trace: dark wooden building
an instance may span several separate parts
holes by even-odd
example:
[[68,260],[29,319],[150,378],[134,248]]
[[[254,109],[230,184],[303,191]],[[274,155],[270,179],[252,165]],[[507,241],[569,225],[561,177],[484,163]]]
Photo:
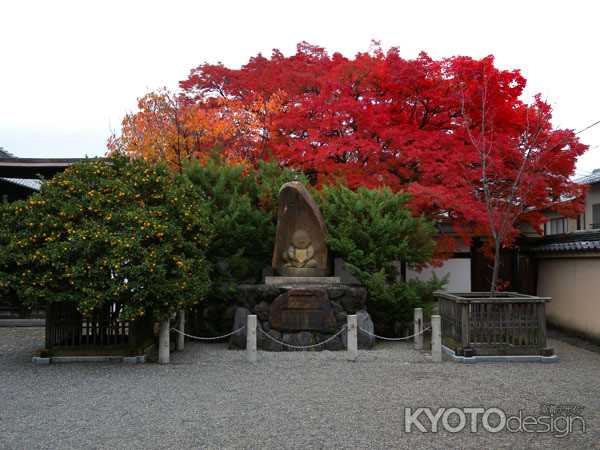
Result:
[[[18,158],[0,147],[0,201],[9,202],[25,199],[40,189],[43,179],[47,179],[62,171],[69,166],[84,159],[80,158],[72,159],[62,159]],[[10,299],[0,297],[0,318],[19,318],[35,316],[40,316],[37,312],[24,309]]]
[[[531,244],[537,240],[530,239],[522,239],[515,244],[512,248],[502,250],[499,277],[500,281],[504,284],[503,290],[518,292],[529,295],[536,295],[537,287],[537,262],[530,250]],[[493,266],[493,262],[482,250],[482,241],[476,238],[471,248],[471,291],[476,292],[485,292],[490,290]]]

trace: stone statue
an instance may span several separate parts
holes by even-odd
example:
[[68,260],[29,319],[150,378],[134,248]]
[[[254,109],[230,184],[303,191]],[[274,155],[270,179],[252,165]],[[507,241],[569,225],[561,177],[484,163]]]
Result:
[[284,267],[306,268],[312,268],[317,267],[317,261],[313,258],[314,254],[314,248],[312,245],[309,235],[305,230],[300,229],[295,231],[292,236],[291,243],[287,250],[284,251],[283,258],[285,262]]
[[272,264],[274,272],[279,275],[290,277],[323,277],[329,275],[328,256],[326,241],[327,232],[323,217],[316,203],[302,183],[294,181],[284,184],[280,190],[277,227],[275,245]]

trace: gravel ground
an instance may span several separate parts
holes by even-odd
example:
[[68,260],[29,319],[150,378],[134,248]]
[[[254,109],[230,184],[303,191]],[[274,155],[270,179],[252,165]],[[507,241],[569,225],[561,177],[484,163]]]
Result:
[[[600,448],[600,355],[559,341],[550,342],[562,359],[558,364],[498,363],[464,365],[447,361],[436,365],[405,343],[380,344],[373,351],[361,351],[357,362],[346,362],[343,352],[299,353],[260,353],[257,365],[246,363],[244,351],[230,351],[222,344],[209,345],[188,343],[184,352],[172,354],[172,365],[76,364],[37,366],[30,363],[31,351],[43,344],[43,329],[3,327],[0,331],[0,448],[36,449],[137,448],[451,448]],[[513,415],[522,409],[528,414],[537,414],[541,403],[581,405],[587,425],[587,433],[575,432],[563,438],[554,437],[550,434],[469,432],[408,433],[404,429],[404,407],[498,407]]]

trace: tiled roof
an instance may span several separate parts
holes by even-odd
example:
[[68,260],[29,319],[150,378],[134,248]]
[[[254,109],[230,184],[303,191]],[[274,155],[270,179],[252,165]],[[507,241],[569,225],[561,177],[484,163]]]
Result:
[[[0,181],[1,180],[14,184],[28,188],[32,190],[39,191],[42,183],[41,180],[35,179],[12,178],[4,177],[0,177]],[[14,155],[0,147],[0,158],[13,158],[18,159]]]
[[594,252],[600,252],[600,230],[596,231],[585,231],[556,236],[548,236],[538,241],[536,245],[531,246],[529,249],[535,253],[571,253]]
[[590,175],[577,179],[576,181],[581,184],[587,184],[585,185],[599,183],[600,181],[600,169],[595,169]]
[[573,242],[559,243],[547,244],[534,248],[534,251],[540,253],[568,252],[600,252],[600,240],[596,241],[583,241]]
[[6,178],[0,178],[0,180],[6,181],[10,183],[16,184],[33,190],[39,191],[42,183],[42,180],[32,179]]

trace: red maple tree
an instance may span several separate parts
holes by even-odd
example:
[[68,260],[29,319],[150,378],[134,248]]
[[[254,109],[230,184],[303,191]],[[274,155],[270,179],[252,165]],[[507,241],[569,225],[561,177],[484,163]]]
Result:
[[[451,222],[466,240],[475,233],[489,236],[488,244],[495,251],[511,243],[524,221],[538,228],[543,221],[542,210],[554,207],[566,198],[578,198],[580,187],[570,181],[577,157],[588,148],[579,142],[572,130],[555,129],[551,122],[551,107],[538,96],[529,104],[521,98],[526,81],[518,70],[502,70],[495,67],[492,55],[480,60],[467,57],[457,57],[435,60],[423,52],[416,59],[403,59],[396,47],[384,52],[376,43],[370,51],[349,58],[337,53],[330,55],[321,47],[300,43],[295,54],[287,57],[275,49],[269,59],[259,54],[237,70],[218,64],[204,64],[192,70],[188,78],[180,83],[182,104],[209,111],[221,128],[228,130],[224,150],[228,157],[243,158],[251,161],[274,157],[282,164],[302,169],[319,185],[342,178],[350,187],[386,185],[395,190],[407,190],[413,194],[413,207],[435,219]],[[497,275],[492,282],[492,290],[496,287]],[[203,132],[212,137],[220,134]]]

